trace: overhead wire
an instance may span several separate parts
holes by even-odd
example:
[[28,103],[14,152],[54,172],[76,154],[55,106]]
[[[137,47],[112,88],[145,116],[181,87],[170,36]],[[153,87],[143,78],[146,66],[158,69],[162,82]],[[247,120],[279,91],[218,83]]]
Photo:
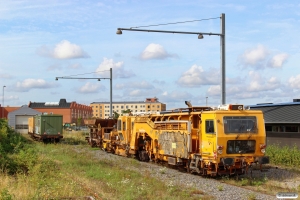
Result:
[[131,28],[137,28],[146,27],[157,26],[166,25],[175,24],[186,23],[199,21],[210,20],[214,19],[218,19],[221,17],[217,17],[213,18],[210,18],[197,20],[185,21],[180,22],[176,22],[161,24],[148,25],[144,26],[130,27]]
[[104,71],[99,71],[87,73],[79,74],[72,75],[66,76],[64,77],[69,77],[81,75],[92,74],[100,72],[111,71],[109,70],[102,70]]

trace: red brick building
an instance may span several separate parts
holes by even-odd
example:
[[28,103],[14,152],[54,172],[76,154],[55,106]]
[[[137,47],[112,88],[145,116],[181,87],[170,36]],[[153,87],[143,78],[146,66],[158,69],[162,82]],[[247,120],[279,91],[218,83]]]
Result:
[[[92,117],[92,107],[90,106],[79,104],[74,101],[72,102],[67,102],[66,99],[60,99],[60,101],[58,102],[29,102],[29,103],[28,107],[43,113],[54,114],[59,114],[63,115],[63,123],[74,123],[78,126],[83,125],[83,119],[87,119]],[[77,124],[79,118],[80,120],[81,118],[81,124]]]
[[7,120],[8,113],[12,112],[20,108],[21,107],[9,107],[11,106],[2,107],[2,104],[1,106],[1,110],[0,114],[1,118],[6,118]]

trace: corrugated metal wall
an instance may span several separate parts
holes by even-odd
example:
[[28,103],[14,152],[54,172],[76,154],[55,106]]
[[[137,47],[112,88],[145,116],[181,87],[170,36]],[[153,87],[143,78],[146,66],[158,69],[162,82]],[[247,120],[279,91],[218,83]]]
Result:
[[[28,127],[27,129],[23,129],[27,126],[22,126],[23,128],[21,129],[16,129],[17,122],[21,119],[30,118],[28,117],[34,116],[38,114],[40,114],[42,113],[30,108],[26,105],[24,105],[19,109],[9,113],[8,116],[8,125],[15,129],[17,131],[23,133],[27,133],[28,131]],[[23,122],[25,120],[20,120],[22,121],[22,125],[24,125]],[[28,120],[27,123],[26,125],[28,125]],[[19,127],[21,127],[20,125]]]

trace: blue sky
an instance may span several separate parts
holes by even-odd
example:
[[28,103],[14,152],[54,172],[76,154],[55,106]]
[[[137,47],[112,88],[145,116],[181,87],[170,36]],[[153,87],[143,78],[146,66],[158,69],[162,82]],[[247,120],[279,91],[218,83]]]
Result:
[[[300,54],[300,3],[296,1],[206,1],[202,0],[188,1],[181,0],[147,1],[105,0],[101,1],[93,0],[49,0],[0,0],[0,87],[4,86],[4,106],[19,106],[34,102],[57,102],[62,98],[82,104],[88,105],[92,102],[109,101],[110,88],[109,80],[98,81],[93,79],[81,80],[60,79],[55,82],[55,77],[75,75],[81,78],[109,78],[108,68],[113,68],[113,101],[143,101],[149,97],[157,97],[162,102],[167,104],[167,109],[185,107],[184,101],[188,100],[195,106],[205,105],[207,100],[210,106],[220,105],[220,36],[205,36],[201,41],[195,35],[155,33],[124,31],[122,35],[116,35],[117,28],[124,28],[216,18],[208,20],[149,27],[143,29],[220,33],[220,14],[225,12],[226,22],[226,103],[254,104],[269,102],[277,103],[288,102],[300,97],[300,72],[299,68]],[[3,92],[0,99],[3,100]]]

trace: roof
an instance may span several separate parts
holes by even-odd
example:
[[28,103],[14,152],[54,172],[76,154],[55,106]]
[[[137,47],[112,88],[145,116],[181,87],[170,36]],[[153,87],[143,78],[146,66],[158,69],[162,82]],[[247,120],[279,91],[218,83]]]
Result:
[[31,102],[29,103],[29,107],[34,109],[37,108],[70,108],[71,104],[71,102],[67,102],[66,99],[60,99],[60,101],[58,102]]
[[41,112],[40,112],[28,107],[27,105],[24,105],[20,107],[20,108],[9,113],[7,114],[10,115],[32,115],[41,114]]
[[[138,101],[115,101],[111,103],[114,104],[152,104],[159,103],[164,104],[158,101],[154,102]],[[93,102],[90,104],[110,104],[110,102]]]
[[300,102],[290,102],[288,103],[268,104],[249,105],[250,109],[253,110],[262,110],[264,114],[265,123],[299,123],[300,125]]

